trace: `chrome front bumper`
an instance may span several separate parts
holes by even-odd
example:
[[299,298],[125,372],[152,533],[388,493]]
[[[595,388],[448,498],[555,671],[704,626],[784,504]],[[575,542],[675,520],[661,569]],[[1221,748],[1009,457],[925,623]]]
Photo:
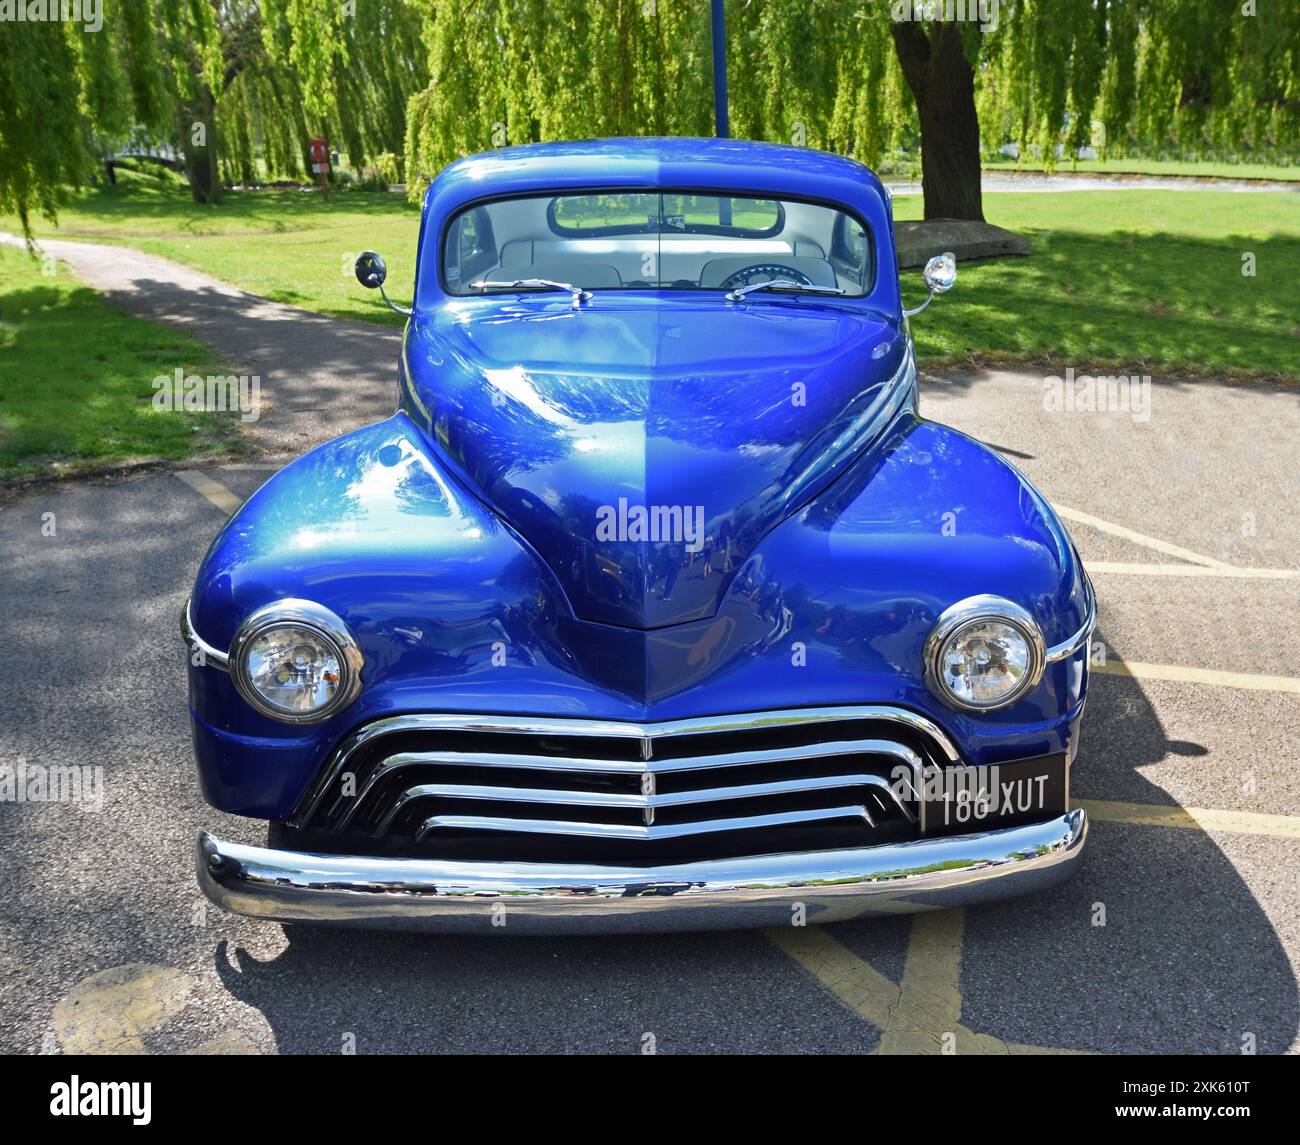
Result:
[[1042,823],[977,834],[857,849],[773,855],[651,868],[561,867],[522,863],[472,863],[312,854],[241,845],[200,832],[196,849],[198,881],[206,896],[227,911],[274,921],[440,933],[571,934],[688,931],[789,925],[800,903],[807,923],[814,924],[971,905],[1048,888],[1068,879],[1080,857],[1087,832],[1086,813],[1078,809]]

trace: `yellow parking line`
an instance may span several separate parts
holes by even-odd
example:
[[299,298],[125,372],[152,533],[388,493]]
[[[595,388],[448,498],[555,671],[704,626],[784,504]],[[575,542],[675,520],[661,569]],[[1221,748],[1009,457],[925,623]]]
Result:
[[1156,576],[1215,577],[1254,579],[1300,579],[1300,570],[1235,567],[1214,568],[1201,565],[1171,565],[1113,562],[1084,561],[1089,574],[1110,574]]
[[1006,1052],[1005,1046],[985,1046],[978,1041],[979,1036],[960,1028],[962,1002],[959,990],[960,961],[964,929],[964,914],[960,909],[916,917],[914,921],[897,1002],[891,1012],[876,1052],[883,1055],[908,1054],[942,1054],[947,1040],[954,1053]]
[[771,942],[802,966],[827,990],[856,1015],[882,1031],[886,1028],[900,994],[898,986],[850,951],[820,927],[791,927],[771,928],[764,932]]
[[1157,805],[1095,800],[1077,800],[1077,805],[1085,809],[1093,821],[1202,830],[1300,839],[1300,817],[1293,816],[1166,805]]
[[1195,564],[1218,569],[1233,569],[1231,565],[1213,558],[1203,556],[1167,542],[1139,533],[1124,526],[1114,524],[1081,511],[1057,505],[1055,509],[1059,515],[1137,544]]
[[127,964],[106,969],[78,982],[54,1008],[52,1022],[54,1034],[63,1051],[70,1054],[147,1054],[146,1036],[158,1032],[180,1015],[189,1003],[191,984],[181,972],[164,966],[151,964]]
[[960,966],[964,932],[964,911],[956,910],[915,915],[901,983],[897,985],[822,929],[814,927],[774,928],[764,932],[771,942],[795,960],[846,1008],[881,1031],[877,1054],[974,1055],[1045,1054],[1082,1052],[1011,1043],[975,1032],[961,1024]]
[[1224,671],[1189,667],[1109,659],[1103,664],[1093,664],[1092,670],[1100,673],[1146,680],[1162,680],[1238,688],[1300,694],[1300,678]]
[[261,1052],[251,1038],[241,1032],[232,1030],[224,1032],[193,1048],[183,1051],[187,1056],[243,1056],[256,1055]]
[[[1013,1043],[978,1033],[961,1024],[960,970],[964,936],[964,911],[954,910],[915,915],[901,983],[895,983],[819,927],[776,927],[763,932],[771,942],[799,964],[846,1008],[881,1032],[877,1054],[1033,1055],[1090,1053],[1085,1051]],[[1181,828],[1300,839],[1300,816],[1293,816],[1095,800],[1077,801],[1094,821]]]
[[192,488],[225,513],[232,514],[241,506],[242,500],[226,487],[206,474],[196,471],[181,471],[176,473],[176,477]]

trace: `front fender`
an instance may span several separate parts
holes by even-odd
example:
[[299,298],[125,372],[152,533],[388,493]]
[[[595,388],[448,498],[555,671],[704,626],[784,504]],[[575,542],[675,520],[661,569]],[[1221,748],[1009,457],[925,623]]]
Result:
[[244,618],[262,605],[287,597],[308,598],[334,611],[350,627],[366,658],[359,699],[325,723],[305,728],[265,718],[242,700],[227,673],[210,664],[189,664],[190,701],[205,793],[216,805],[263,815],[282,809],[286,790],[305,783],[329,746],[349,727],[366,719],[428,704],[439,683],[472,688],[479,677],[491,673],[493,686],[543,705],[574,676],[578,661],[562,631],[568,609],[550,574],[481,503],[465,493],[440,470],[404,413],[326,443],[294,461],[270,479],[240,508],[212,543],[199,569],[188,614],[195,633],[205,644],[224,651]]
[[965,597],[993,593],[1026,608],[1039,624],[1048,648],[1073,642],[1091,621],[1092,591],[1069,534],[1047,502],[1019,471],[991,449],[951,428],[908,415],[898,423],[885,447],[763,540],[737,575],[719,616],[762,615],[783,632],[766,640],[765,660],[783,680],[811,677],[823,695],[840,696],[833,682],[849,677],[858,695],[918,708],[951,730],[972,756],[1019,751],[1024,736],[1052,730],[1039,744],[1044,751],[1063,749],[1053,730],[1081,708],[1086,679],[1086,656],[1077,653],[1048,665],[1040,684],[1012,707],[980,716],[957,712],[936,700],[924,683],[923,643],[943,611]]

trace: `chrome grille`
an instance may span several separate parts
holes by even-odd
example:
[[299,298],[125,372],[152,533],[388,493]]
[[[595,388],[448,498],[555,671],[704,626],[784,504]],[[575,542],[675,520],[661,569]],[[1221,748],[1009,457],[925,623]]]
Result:
[[666,857],[701,857],[899,841],[920,836],[924,829],[923,777],[928,769],[958,761],[956,752],[938,727],[906,709],[873,706],[772,712],[646,724],[540,718],[439,715],[394,717],[365,726],[342,743],[298,808],[291,825],[315,837],[314,846],[393,852],[499,858],[535,858],[539,848],[599,847],[606,858],[613,843],[622,861],[662,861]]

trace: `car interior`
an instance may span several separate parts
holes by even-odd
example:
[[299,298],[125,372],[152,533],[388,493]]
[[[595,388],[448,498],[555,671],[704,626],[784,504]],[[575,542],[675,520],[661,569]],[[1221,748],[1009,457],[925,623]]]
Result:
[[448,227],[444,248],[445,283],[453,295],[503,290],[520,280],[543,279],[587,289],[647,289],[730,290],[775,279],[858,297],[867,292],[872,283],[871,244],[864,225],[849,214],[825,205],[788,200],[754,199],[673,193],[618,192],[603,194],[519,197],[474,206],[460,213]]

